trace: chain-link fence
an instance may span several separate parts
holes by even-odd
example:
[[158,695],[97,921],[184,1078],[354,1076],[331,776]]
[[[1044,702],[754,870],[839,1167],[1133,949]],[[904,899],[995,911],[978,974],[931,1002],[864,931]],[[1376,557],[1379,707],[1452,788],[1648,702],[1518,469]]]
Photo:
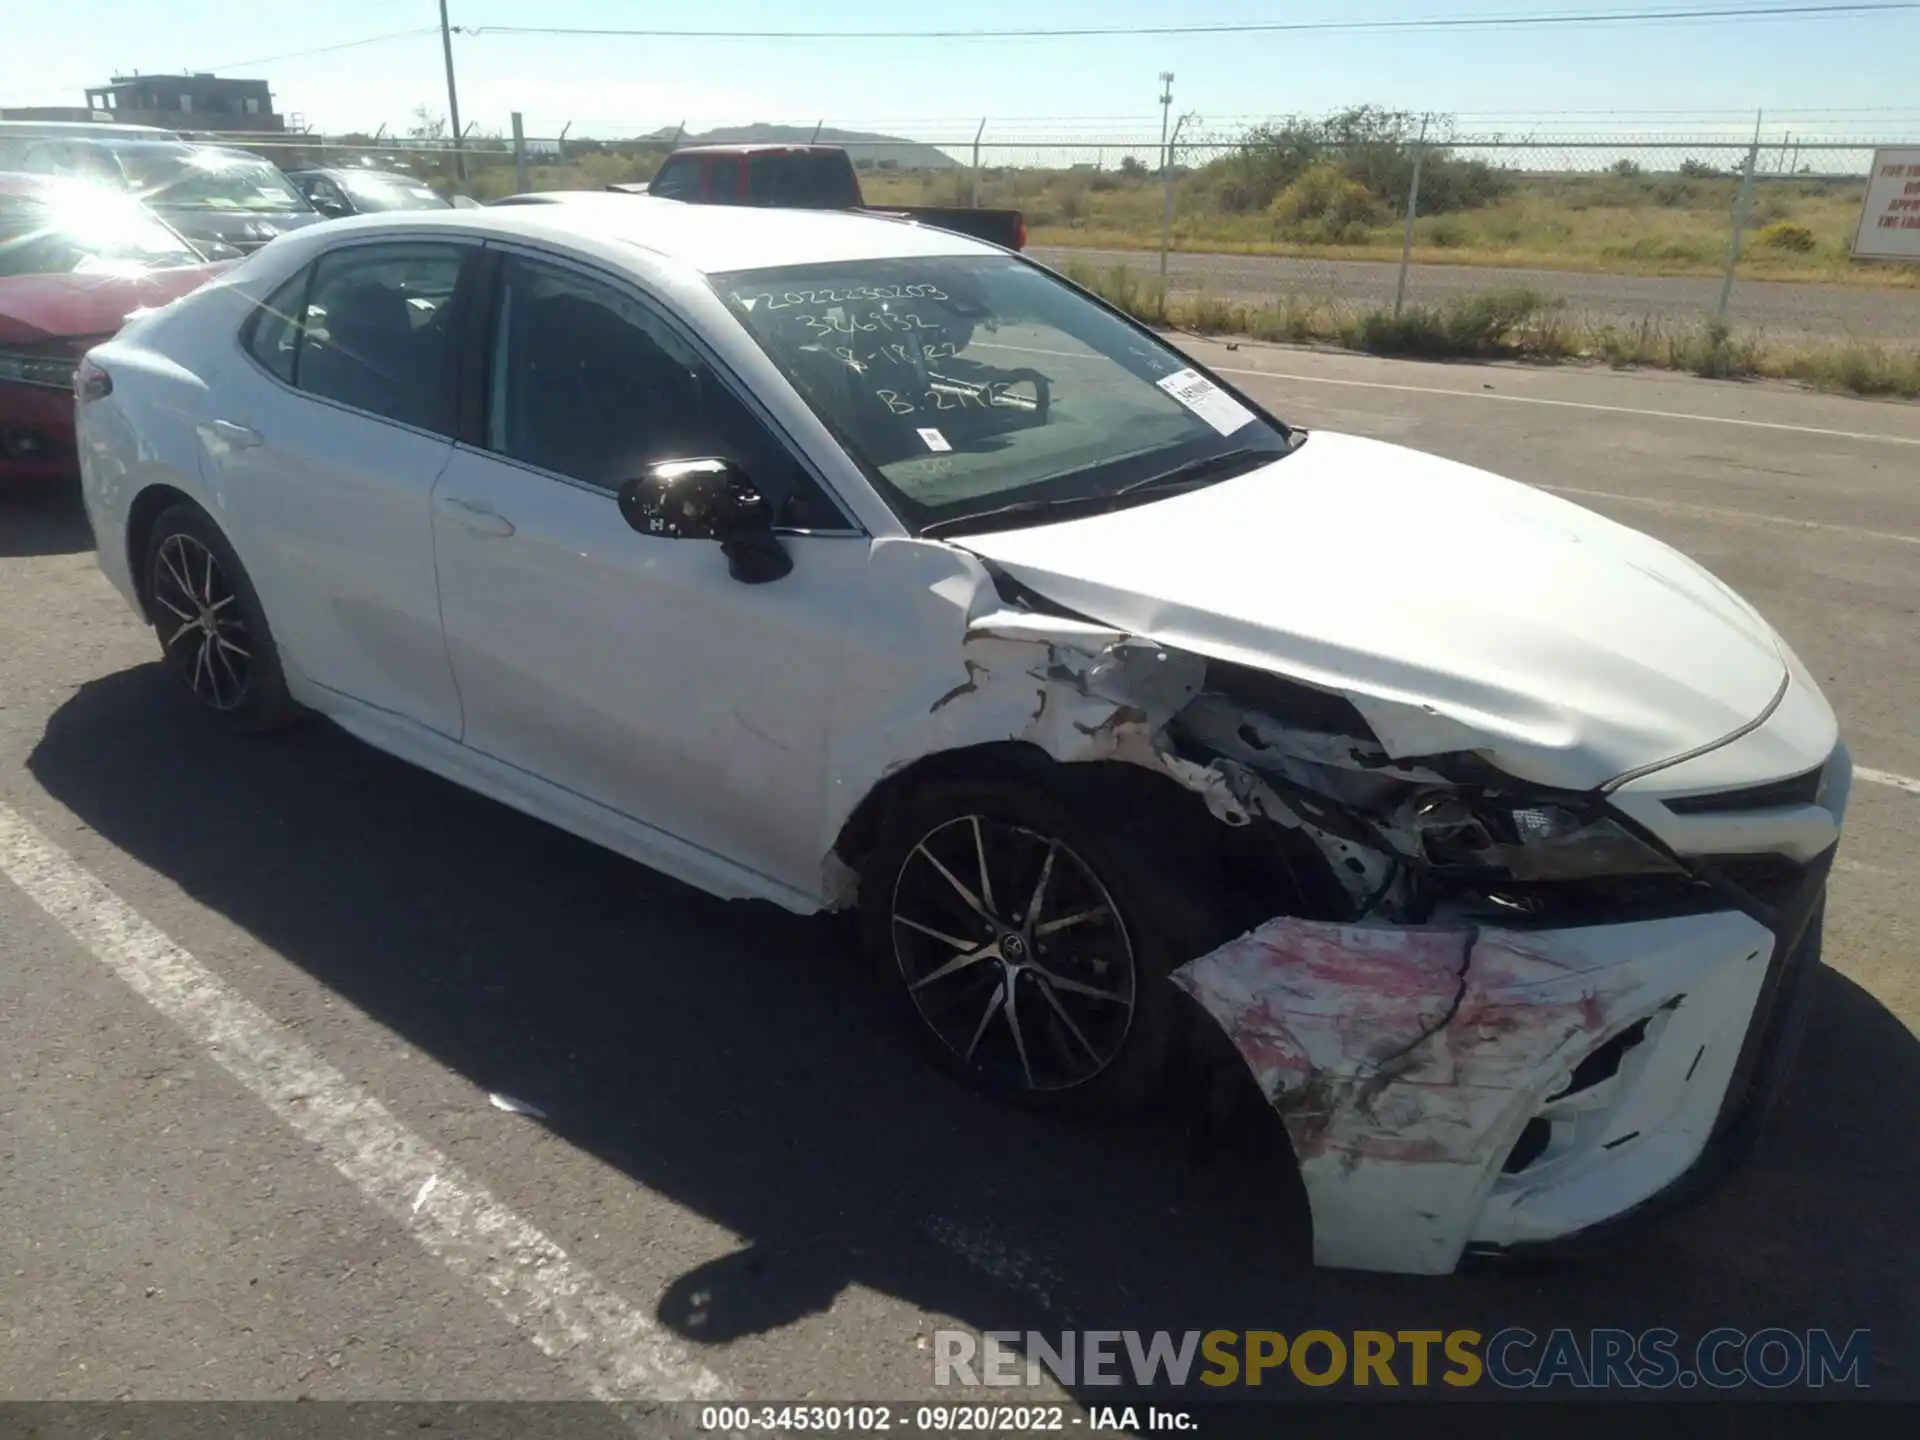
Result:
[[869,203],[1005,206],[1025,212],[1035,255],[1177,321],[1213,328],[1254,322],[1299,335],[1411,319],[1464,324],[1521,313],[1554,344],[1634,356],[1724,323],[1740,332],[1785,341],[1858,339],[1909,346],[1920,331],[1920,273],[1851,259],[1851,246],[1874,148],[1897,140],[1863,135],[1737,139],[1724,134],[1486,135],[1390,112],[1360,111],[1326,120],[1278,121],[1207,130],[1190,116],[1172,125],[1169,138],[1117,129],[1097,134],[990,125],[877,135],[825,123],[694,134],[670,125],[628,140],[467,134],[458,147],[442,136],[231,136],[285,167],[366,164],[402,169],[483,200],[520,190],[595,188],[648,179],[679,144],[725,139],[841,145],[854,158]]

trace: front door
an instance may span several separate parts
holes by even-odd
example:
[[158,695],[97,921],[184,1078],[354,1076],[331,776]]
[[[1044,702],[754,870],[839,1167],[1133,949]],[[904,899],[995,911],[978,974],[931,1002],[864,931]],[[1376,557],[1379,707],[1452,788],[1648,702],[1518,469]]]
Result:
[[[627,286],[557,261],[505,256],[489,352],[484,444],[459,446],[434,492],[433,520],[445,637],[465,709],[464,744],[809,896],[820,892],[826,749],[846,628],[835,618],[864,585],[869,547],[813,478],[676,326]],[[749,586],[733,579],[717,544],[642,536],[626,526],[614,501],[618,485],[657,460],[721,456],[740,462],[775,506],[795,568],[776,583]]]

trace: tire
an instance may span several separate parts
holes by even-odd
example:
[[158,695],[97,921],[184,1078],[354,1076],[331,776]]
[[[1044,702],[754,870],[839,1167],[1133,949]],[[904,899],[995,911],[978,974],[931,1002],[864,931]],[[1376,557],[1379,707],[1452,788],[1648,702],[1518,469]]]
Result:
[[274,640],[259,598],[236,554],[213,520],[197,506],[180,502],[160,513],[149,534],[141,566],[147,604],[166,667],[202,716],[221,729],[242,733],[272,731],[294,722],[299,712],[288,691]]
[[861,876],[861,920],[870,961],[909,1031],[934,1061],[975,1087],[1031,1107],[1083,1119],[1127,1120],[1139,1117],[1162,1089],[1191,1011],[1168,978],[1178,966],[1229,938],[1202,873],[1168,839],[1182,832],[1151,805],[1124,804],[1122,786],[1102,784],[1101,766],[1056,784],[994,779],[939,781],[907,796],[888,813]]

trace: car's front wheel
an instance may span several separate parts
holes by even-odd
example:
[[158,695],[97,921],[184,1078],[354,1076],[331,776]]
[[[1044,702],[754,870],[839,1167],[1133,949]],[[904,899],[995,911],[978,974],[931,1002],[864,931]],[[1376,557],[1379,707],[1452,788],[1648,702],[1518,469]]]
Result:
[[1169,974],[1216,942],[1181,866],[1156,864],[1154,828],[1050,792],[1043,786],[982,780],[935,784],[891,812],[863,873],[860,901],[869,950],[908,1027],[937,1062],[984,1089],[1046,1108],[1110,1117],[1136,1111],[1161,1084],[1182,1014]]
[[298,711],[288,692],[266,616],[244,568],[216,524],[197,505],[175,504],[158,516],[146,542],[144,572],[148,609],[168,668],[203,715],[224,728],[240,731],[267,731],[290,723]]

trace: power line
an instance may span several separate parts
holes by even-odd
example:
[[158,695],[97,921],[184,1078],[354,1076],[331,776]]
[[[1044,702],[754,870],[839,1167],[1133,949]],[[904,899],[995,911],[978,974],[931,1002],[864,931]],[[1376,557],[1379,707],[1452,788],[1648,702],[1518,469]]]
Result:
[[330,53],[399,39],[438,34],[439,26],[428,26],[374,35],[303,50],[247,59],[211,67],[211,71],[232,70],[281,61]]
[[1287,33],[1518,29],[1579,25],[1855,16],[1920,11],[1920,0],[1878,0],[1874,3],[1819,3],[1776,6],[1695,7],[1509,15],[1451,16],[1364,20],[1338,20],[1054,28],[893,31],[881,30],[706,30],[651,28],[486,25],[455,28],[467,35],[569,36],[573,37],[732,40],[1029,40],[1150,35],[1218,35]]

